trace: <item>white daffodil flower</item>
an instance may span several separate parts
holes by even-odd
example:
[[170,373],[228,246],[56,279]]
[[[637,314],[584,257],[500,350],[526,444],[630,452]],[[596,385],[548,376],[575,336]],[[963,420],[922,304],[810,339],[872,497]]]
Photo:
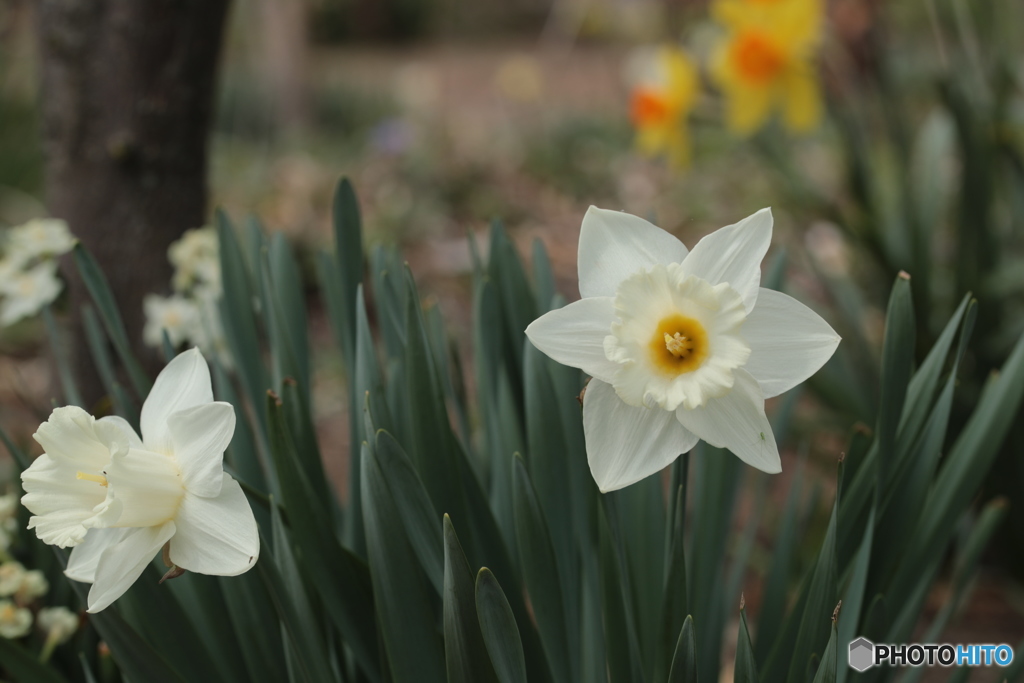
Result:
[[764,399],[784,392],[810,377],[831,357],[841,338],[817,314],[787,295],[760,287],[760,263],[771,241],[772,216],[768,208],[706,236],[690,251],[675,237],[640,218],[628,214],[590,207],[583,221],[578,251],[580,300],[538,318],[525,331],[536,347],[559,363],[582,369],[593,377],[584,395],[583,415],[588,461],[598,487],[605,492],[622,488],[664,468],[701,440],[731,451],[746,463],[771,474],[782,470],[777,445],[764,411]]
[[26,261],[38,257],[53,257],[62,255],[72,250],[77,241],[70,231],[66,222],[60,219],[50,219],[38,218],[33,219],[22,225],[12,228],[8,232],[8,242],[7,247],[8,253]]
[[46,451],[21,475],[25,492],[22,502],[33,514],[28,524],[45,543],[73,548],[65,574],[74,580],[93,583],[88,599],[88,611],[99,612],[119,597],[135,582],[156,554],[167,544],[167,555],[175,567],[198,573],[226,576],[239,575],[254,566],[259,554],[258,532],[253,513],[239,484],[222,470],[223,453],[234,433],[235,413],[231,404],[213,401],[209,369],[199,350],[193,349],[176,357],[159,375],[141,411],[141,439],[123,419],[110,416],[98,420],[76,407],[57,408],[34,436]]
[[24,318],[38,313],[42,308],[55,300],[61,291],[62,285],[57,275],[57,265],[55,261],[45,260],[26,270],[15,272],[7,278],[0,281],[0,294],[3,298],[0,302],[0,327],[6,327]]
[[172,347],[176,348],[185,341],[191,339],[197,329],[201,329],[202,321],[199,306],[192,299],[179,295],[167,297],[151,294],[144,297],[143,304],[146,321],[143,332],[143,340],[148,346],[159,347],[162,343],[164,330],[166,330]]

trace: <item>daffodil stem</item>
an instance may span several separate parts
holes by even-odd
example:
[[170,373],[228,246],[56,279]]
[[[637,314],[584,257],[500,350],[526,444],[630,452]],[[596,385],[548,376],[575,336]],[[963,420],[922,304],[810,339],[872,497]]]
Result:
[[57,646],[59,639],[59,635],[56,629],[51,629],[47,636],[46,640],[40,653],[39,658],[40,663],[45,664],[48,662]]

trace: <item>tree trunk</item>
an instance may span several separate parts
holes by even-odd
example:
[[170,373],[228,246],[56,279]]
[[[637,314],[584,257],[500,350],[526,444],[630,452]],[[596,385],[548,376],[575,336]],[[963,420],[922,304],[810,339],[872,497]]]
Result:
[[[215,78],[228,0],[40,0],[37,5],[42,84],[40,89],[48,207],[52,215],[68,220],[72,231],[99,261],[110,283],[134,348],[145,364],[153,365],[157,355],[142,346],[143,298],[149,292],[166,292],[171,274],[166,248],[187,229],[203,225],[207,214],[207,143],[212,111]],[[75,364],[86,404],[96,401],[103,392],[85,346],[79,319],[75,333],[79,352]],[[68,268],[73,309],[76,313],[89,297],[73,268]]]

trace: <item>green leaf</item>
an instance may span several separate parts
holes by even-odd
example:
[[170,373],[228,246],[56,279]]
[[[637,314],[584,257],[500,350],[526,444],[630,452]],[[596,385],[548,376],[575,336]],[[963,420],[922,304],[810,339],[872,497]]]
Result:
[[65,678],[53,668],[39,661],[36,657],[14,641],[6,638],[0,638],[0,665],[13,680],[35,683],[67,683],[67,679]]
[[366,565],[340,545],[331,524],[324,524],[332,517],[321,504],[298,461],[280,401],[270,393],[266,402],[272,454],[291,531],[300,555],[304,558],[318,558],[304,563],[328,614],[368,678],[374,682],[380,679],[375,620],[370,577]]
[[410,446],[410,453],[425,486],[437,508],[462,517],[463,494],[457,486],[458,478],[454,455],[454,445],[439,379],[425,332],[418,295],[410,272],[406,268],[405,275],[407,291],[405,317],[407,340],[405,351],[405,399],[409,407],[410,424],[412,431],[405,443]]
[[755,644],[755,661],[765,663],[775,642],[779,624],[783,622],[789,592],[795,552],[800,538],[800,533],[798,520],[804,470],[802,461],[797,467],[787,495],[785,506],[778,527],[779,531],[774,543],[768,570],[764,583],[763,595],[758,620],[757,640]]
[[523,367],[522,340],[526,328],[537,316],[538,311],[533,291],[529,285],[519,256],[501,224],[495,220],[491,228],[490,258],[488,272],[490,280],[495,283],[501,302],[504,336],[520,343],[512,343],[507,350],[511,353],[517,369],[521,371]]
[[839,609],[838,606],[833,616],[830,635],[815,676],[812,683],[836,683],[838,663],[838,643],[836,619]]
[[719,667],[722,635],[727,607],[737,597],[724,595],[725,583],[722,570],[732,523],[735,498],[743,463],[729,452],[711,447],[701,441],[695,450],[695,471],[693,493],[692,545],[689,553],[692,558],[701,558],[691,565],[688,578],[689,611],[701,628],[696,632],[699,676],[703,680],[714,680]]
[[289,534],[282,521],[278,505],[271,503],[273,549],[272,553],[264,539],[262,554],[258,567],[288,639],[289,649],[303,680],[309,683],[327,682],[335,679],[328,660],[323,637],[322,625],[317,623],[316,615],[307,595],[300,573],[298,563],[292,552]]
[[[253,406],[260,406],[264,399],[264,393],[270,386],[263,362],[256,317],[253,311],[256,290],[241,247],[226,214],[219,209],[215,214],[223,292],[218,308],[227,343],[244,389]],[[260,421],[260,429],[265,435],[266,423]]]
[[837,602],[836,533],[836,526],[842,488],[843,464],[839,463],[838,490],[829,523],[808,588],[807,599],[803,610],[797,637],[791,660],[787,680],[802,680],[811,654],[822,652],[827,642],[828,636],[827,620]]
[[130,343],[114,297],[105,276],[93,257],[81,243],[76,243],[73,252],[74,261],[84,284],[96,306],[103,324],[123,363],[136,394],[141,398],[147,397],[152,384],[139,362],[132,352]]
[[1007,431],[1013,423],[1024,391],[1024,337],[1020,338],[1000,373],[990,377],[970,418],[951,448],[939,472],[924,508],[916,531],[912,536],[899,574],[893,584],[890,595],[907,595],[919,579],[911,568],[937,556],[949,541],[955,527],[955,523],[977,491],[997,454]]
[[551,263],[543,242],[540,238],[535,238],[532,244],[532,260],[534,285],[538,306],[538,315],[551,310],[553,300],[556,294],[555,283]]
[[[970,318],[976,317],[977,303],[967,294],[958,306],[924,360],[909,382],[906,401],[902,411],[899,427],[899,444],[912,443],[928,416],[928,410],[931,405],[954,338],[955,339],[965,312],[970,305]],[[902,452],[908,447],[902,444],[897,451]],[[964,324],[965,332],[968,325]]]
[[629,680],[635,683],[646,680],[637,624],[637,615],[633,594],[633,580],[625,553],[625,545],[621,523],[622,517],[618,507],[618,491],[600,496],[602,516],[600,528],[601,578],[605,607],[606,642],[609,647],[609,663],[619,671],[611,680]]
[[[195,624],[198,614],[186,612],[173,591],[160,585],[161,572],[150,564],[127,593],[118,600],[118,608],[123,617],[149,642],[155,645],[182,676],[189,680],[204,680],[243,681],[243,677],[236,678],[227,665],[227,658],[215,658],[210,648],[211,644],[200,637]],[[169,631],[177,636],[173,640],[165,637]],[[152,619],[153,612],[161,615],[159,620]]]
[[[913,366],[915,342],[915,323],[909,276],[902,272],[897,278],[891,293],[887,313],[882,357],[881,394],[876,432],[879,451],[883,454],[895,453],[897,429]],[[877,484],[880,498],[889,484],[889,458],[883,456],[876,464]]]
[[206,647],[211,654],[214,664],[219,668],[221,680],[242,682],[247,680],[244,655],[237,638],[237,634],[229,618],[226,603],[220,587],[219,577],[188,572],[172,581],[165,582],[158,590],[171,591],[195,632],[194,636],[187,637]]
[[[952,581],[952,596],[945,600],[942,607],[918,642],[928,643],[942,642],[942,633],[950,621],[959,610],[969,592],[980,557],[1005,516],[1007,509],[1006,499],[997,498],[986,505],[970,532],[964,547],[958,555]],[[915,667],[908,670],[900,683],[916,683],[927,670],[923,667]],[[1013,680],[1007,676],[1007,680]]]
[[[857,630],[864,602],[872,551],[875,526],[875,511],[872,507],[862,542],[857,554],[843,598],[843,618],[838,625],[839,643],[851,643],[858,635]],[[846,666],[849,654],[848,649],[841,648],[839,652],[839,662],[837,674],[838,683],[845,683],[850,667]]]
[[687,616],[680,631],[667,683],[696,683],[698,679],[697,670],[696,643],[694,638],[693,621],[691,616]]
[[741,605],[740,620],[734,669],[734,683],[759,683],[756,659],[751,646],[745,611]]
[[355,305],[357,289],[363,279],[364,264],[361,217],[357,199],[351,182],[346,178],[342,178],[336,187],[332,209],[335,243],[335,258],[338,268],[342,317],[341,340],[347,366],[351,374],[355,351],[356,310]]
[[298,382],[304,394],[304,401],[309,404],[311,386],[308,329],[308,324],[303,283],[299,268],[286,237],[279,232],[271,236],[268,257],[271,282],[273,286],[273,293],[280,311],[280,320],[283,324],[283,331],[287,339],[294,367],[290,373]]
[[[675,507],[669,522],[672,530],[662,593],[659,641],[655,653],[654,680],[659,682],[665,680],[671,667],[670,653],[674,652],[677,637],[689,612],[688,608],[687,581],[685,551],[685,502]],[[684,501],[685,493],[684,484],[679,483],[673,500]]]
[[[524,371],[527,436],[530,480],[533,485],[549,531],[555,555],[563,602],[565,626],[579,622],[578,582],[580,570],[568,467],[567,449],[557,400],[573,401],[573,396],[556,396],[547,368],[552,362],[523,337],[525,366]],[[578,660],[578,629],[568,627],[566,659],[571,662]],[[579,675],[570,668],[570,678],[575,679]],[[663,542],[660,536],[657,540],[658,546]]]
[[266,679],[275,681],[284,680],[287,674],[282,639],[282,630],[259,567],[269,556],[263,554],[254,571],[235,577],[217,577],[223,594],[227,615],[243,652],[247,671],[250,680]]
[[407,537],[423,569],[440,596],[444,593],[446,551],[445,540],[436,522],[440,515],[432,504],[419,476],[401,445],[386,431],[377,431],[374,455],[388,485]]
[[485,567],[478,572],[476,582],[476,606],[481,634],[496,675],[500,683],[527,683],[527,672],[522,643],[514,615],[506,597],[493,573]]
[[556,681],[572,680],[569,674],[567,628],[561,587],[550,532],[531,480],[521,457],[517,456],[514,461],[513,480],[515,527],[521,566],[547,660]]
[[[350,371],[349,384],[350,388],[349,409],[350,453],[358,453],[362,442],[372,437],[364,427],[363,412],[368,409],[372,424],[377,428],[391,429],[393,424],[386,398],[386,394],[367,314],[363,286],[359,285],[356,292],[355,368]],[[365,555],[365,542],[361,506],[361,469],[360,458],[352,458],[349,467],[349,503],[345,520],[345,536],[350,547]],[[437,578],[440,587],[440,573],[430,575]],[[440,548],[439,541],[434,547]],[[440,558],[440,549],[436,554]],[[429,519],[436,519],[436,514]]]
[[628,589],[620,573],[620,565],[605,515],[601,515],[599,529],[599,578],[601,601],[601,608],[608,675],[607,678],[610,683],[631,683],[643,674],[639,657],[639,647],[635,642],[635,631],[632,625],[632,618],[627,612],[625,596]]
[[450,517],[446,514],[443,519],[444,551],[444,636],[446,665],[449,683],[485,683],[498,680],[488,656],[477,613],[475,580],[452,524]]
[[[164,652],[156,650],[133,629],[120,615],[117,607],[110,607],[90,616],[90,622],[109,647],[123,674],[131,679],[155,683],[183,683],[187,680],[164,658]],[[87,601],[87,589],[84,583],[68,581],[83,604]],[[66,566],[67,552],[54,548],[62,566]]]
[[362,450],[362,499],[368,558],[379,622],[390,674],[394,683],[445,681],[445,668],[443,644],[437,633],[431,592],[426,579],[402,530],[402,523],[380,466],[365,444]]

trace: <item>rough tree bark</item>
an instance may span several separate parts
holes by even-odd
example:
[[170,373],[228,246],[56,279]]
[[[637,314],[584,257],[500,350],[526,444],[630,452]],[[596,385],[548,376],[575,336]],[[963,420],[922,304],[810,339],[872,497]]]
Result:
[[[207,147],[216,72],[228,0],[41,0],[36,4],[41,63],[40,105],[42,109],[47,201],[51,215],[66,219],[74,232],[99,261],[109,280],[132,341],[141,358],[152,364],[156,355],[141,346],[144,295],[166,290],[171,272],[165,250],[184,230],[202,225],[207,215]],[[86,401],[92,403],[103,391],[82,342],[75,363]],[[73,311],[88,298],[72,267],[66,269],[71,280]]]

